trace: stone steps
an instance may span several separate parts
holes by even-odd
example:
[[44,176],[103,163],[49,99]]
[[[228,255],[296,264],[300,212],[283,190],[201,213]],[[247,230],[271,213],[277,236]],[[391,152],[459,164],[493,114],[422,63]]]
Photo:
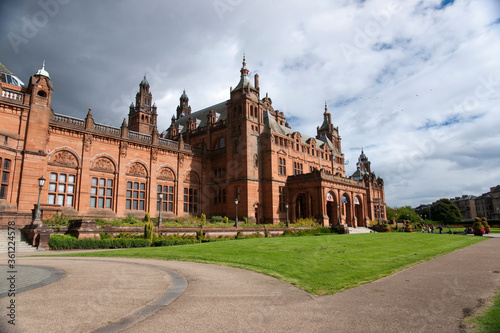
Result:
[[[24,234],[20,230],[16,229],[15,231],[15,235],[14,239],[15,243],[15,253],[28,252],[33,252],[39,250],[35,247],[31,246],[28,242]],[[0,229],[0,253],[8,253],[9,241],[12,241],[8,237],[8,230],[4,229]]]
[[349,233],[352,234],[358,234],[369,233],[373,233],[373,230],[370,229],[365,227],[359,227],[355,228],[353,227],[349,227]]

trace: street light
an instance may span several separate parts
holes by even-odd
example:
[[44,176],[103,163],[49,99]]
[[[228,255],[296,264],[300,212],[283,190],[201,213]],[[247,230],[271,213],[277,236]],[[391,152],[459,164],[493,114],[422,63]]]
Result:
[[288,211],[289,206],[287,202],[285,205],[287,216],[286,221],[286,225],[288,229],[290,227],[289,222],[289,209]]
[[161,214],[163,206],[163,194],[161,193],[159,194],[160,204],[159,214],[158,223],[158,230],[159,228],[162,223],[162,218]]
[[237,211],[238,207],[238,199],[235,199],[234,203],[235,203],[236,210],[235,225],[234,225],[237,229],[238,225],[238,209]]
[[46,181],[44,177],[42,175],[38,180],[39,187],[39,191],[37,207],[35,216],[35,220],[32,223],[40,226],[42,225],[42,222],[40,216],[40,206],[41,192],[45,182]]

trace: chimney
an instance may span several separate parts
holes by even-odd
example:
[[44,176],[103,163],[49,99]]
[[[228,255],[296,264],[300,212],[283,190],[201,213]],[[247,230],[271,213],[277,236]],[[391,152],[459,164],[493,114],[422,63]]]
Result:
[[255,89],[260,90],[259,87],[259,76],[260,75],[256,74],[254,76],[254,81]]

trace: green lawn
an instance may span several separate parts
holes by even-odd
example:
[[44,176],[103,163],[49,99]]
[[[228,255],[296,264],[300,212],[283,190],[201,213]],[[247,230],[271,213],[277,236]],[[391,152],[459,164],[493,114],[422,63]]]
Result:
[[494,305],[487,309],[485,311],[483,315],[476,317],[470,320],[476,327],[476,333],[498,333],[500,330],[500,293],[494,297]]
[[458,235],[409,233],[374,233],[355,235],[330,235],[299,237],[260,238],[177,246],[129,249],[87,253],[71,254],[73,256],[116,257],[132,257],[212,263],[248,269],[270,275],[291,283],[311,293],[319,295],[330,294],[376,280],[409,266],[478,242],[485,238]]

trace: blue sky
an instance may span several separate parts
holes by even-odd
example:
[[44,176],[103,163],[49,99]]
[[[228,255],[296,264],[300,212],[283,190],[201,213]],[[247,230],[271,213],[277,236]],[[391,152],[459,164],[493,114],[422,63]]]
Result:
[[238,83],[242,57],[245,52],[250,75],[259,74],[262,95],[268,92],[275,108],[285,113],[292,127],[309,136],[316,135],[316,126],[321,125],[325,100],[342,137],[342,146],[352,174],[362,146],[371,163],[372,169],[386,181],[386,203],[391,206],[414,205],[466,194],[481,194],[500,183],[500,65],[500,2],[495,0],[467,1],[416,0],[388,2],[375,0],[357,1],[257,1],[227,0],[201,1],[116,1],[43,0],[2,2],[0,6],[0,60],[25,82],[40,68],[43,59],[54,83],[53,107],[55,112],[84,118],[90,107],[97,122],[119,127],[126,115],[144,74],[148,76],[154,101],[158,107],[160,130],[168,127],[184,88],[194,111],[228,99],[230,87]]

